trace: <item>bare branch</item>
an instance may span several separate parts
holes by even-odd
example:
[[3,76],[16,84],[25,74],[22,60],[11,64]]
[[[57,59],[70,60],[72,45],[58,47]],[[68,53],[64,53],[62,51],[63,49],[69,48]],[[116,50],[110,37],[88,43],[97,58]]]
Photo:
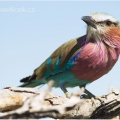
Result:
[[112,118],[118,116],[120,112],[120,91],[115,89],[112,89],[110,93],[106,95],[103,95],[103,96],[90,99],[80,99],[79,95],[84,91],[79,91],[75,93],[74,93],[70,99],[61,97],[50,93],[48,92],[50,91],[53,84],[53,82],[50,82],[49,85],[48,89],[45,91],[41,91],[34,88],[19,88],[7,87],[1,91],[0,92],[0,111],[5,113],[1,113],[0,115],[0,119],[18,119],[39,118],[47,117],[58,118],[62,118],[66,119],[73,118],[85,119],[90,118],[92,119],[97,118]]

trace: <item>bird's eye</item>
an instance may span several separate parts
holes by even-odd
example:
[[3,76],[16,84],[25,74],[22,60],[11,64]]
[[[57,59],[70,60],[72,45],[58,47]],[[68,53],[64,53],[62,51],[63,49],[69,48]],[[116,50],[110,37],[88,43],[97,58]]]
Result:
[[110,21],[106,21],[106,25],[109,26],[112,24]]

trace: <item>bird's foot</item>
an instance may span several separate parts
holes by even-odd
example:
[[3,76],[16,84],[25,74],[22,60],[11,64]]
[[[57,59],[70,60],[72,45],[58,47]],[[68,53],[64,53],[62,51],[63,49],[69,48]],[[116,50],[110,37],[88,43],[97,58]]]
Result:
[[83,94],[79,96],[81,97],[79,98],[84,99],[90,99],[89,95],[85,94]]
[[70,98],[72,96],[68,93],[70,92],[66,92],[65,94],[67,98]]
[[95,95],[94,95],[86,89],[85,90],[85,85],[81,86],[79,86],[81,90],[82,89],[84,88],[84,94],[81,95],[80,98],[88,99],[95,98]]
[[70,98],[71,96],[67,90],[65,86],[66,82],[61,82],[60,87],[61,89],[65,94],[67,98]]

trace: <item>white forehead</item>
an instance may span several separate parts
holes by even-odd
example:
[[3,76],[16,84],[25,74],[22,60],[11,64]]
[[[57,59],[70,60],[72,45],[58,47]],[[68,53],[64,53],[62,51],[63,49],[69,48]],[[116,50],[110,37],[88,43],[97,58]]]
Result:
[[108,20],[115,23],[118,23],[118,20],[112,16],[108,14],[104,13],[94,13],[89,15],[97,22],[100,22]]

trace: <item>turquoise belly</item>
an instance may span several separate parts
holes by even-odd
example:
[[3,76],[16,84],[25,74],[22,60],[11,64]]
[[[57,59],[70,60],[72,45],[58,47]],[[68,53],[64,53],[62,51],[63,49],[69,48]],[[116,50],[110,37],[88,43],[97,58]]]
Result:
[[88,81],[84,80],[80,80],[76,78],[75,77],[75,76],[68,71],[66,71],[64,72],[58,73],[54,75],[52,75],[47,78],[46,77],[47,82],[50,80],[54,80],[54,83],[55,81],[54,87],[59,87],[61,83],[65,83],[66,88],[67,87],[71,87],[80,86],[90,83]]

